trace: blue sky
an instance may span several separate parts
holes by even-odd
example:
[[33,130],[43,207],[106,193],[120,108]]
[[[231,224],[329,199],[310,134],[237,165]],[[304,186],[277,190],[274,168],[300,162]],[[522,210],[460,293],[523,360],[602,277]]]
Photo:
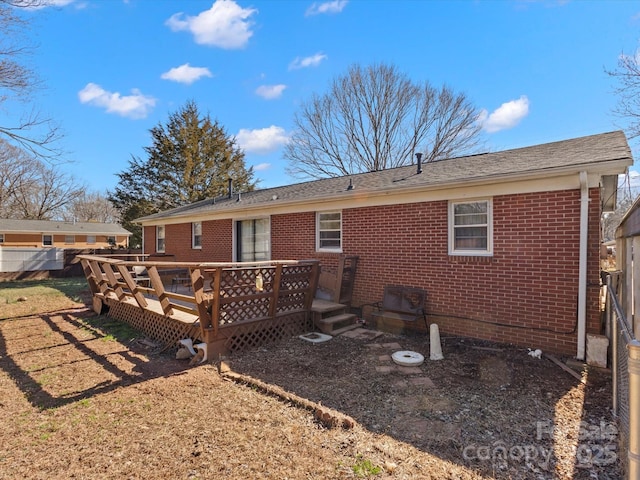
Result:
[[93,191],[103,192],[117,185],[116,173],[126,170],[132,155],[144,157],[143,147],[152,144],[149,130],[192,99],[234,137],[245,151],[247,166],[253,166],[261,188],[297,182],[286,174],[282,148],[292,130],[294,112],[314,93],[326,93],[330,81],[354,64],[392,63],[416,82],[426,80],[436,87],[445,83],[457,91],[464,92],[483,113],[480,119],[487,148],[496,151],[616,130],[625,124],[611,113],[616,101],[614,82],[604,71],[615,68],[620,53],[634,54],[640,45],[640,1],[520,0],[508,1],[350,0],[315,1],[298,0],[55,0],[56,6],[23,12],[32,22],[30,36],[37,46],[29,62],[45,86],[32,100],[39,110],[56,120],[66,133],[61,145],[69,162],[61,167]]

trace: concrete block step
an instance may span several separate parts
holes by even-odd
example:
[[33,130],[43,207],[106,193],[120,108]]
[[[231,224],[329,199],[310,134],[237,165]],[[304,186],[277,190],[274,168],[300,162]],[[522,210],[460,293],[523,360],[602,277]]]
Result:
[[356,323],[349,325],[331,331],[331,335],[333,336],[337,336],[348,331],[360,328],[360,325]]
[[337,330],[350,325],[356,324],[356,315],[352,314],[343,313],[341,314],[316,320],[316,325],[323,333],[332,334]]
[[354,321],[355,323],[356,316],[355,314],[344,313],[332,316],[320,319],[318,322],[322,324],[329,325],[335,325],[341,323]]
[[312,311],[323,315],[327,313],[338,311],[343,311],[346,309],[346,305],[325,300],[321,299],[314,299],[312,303]]

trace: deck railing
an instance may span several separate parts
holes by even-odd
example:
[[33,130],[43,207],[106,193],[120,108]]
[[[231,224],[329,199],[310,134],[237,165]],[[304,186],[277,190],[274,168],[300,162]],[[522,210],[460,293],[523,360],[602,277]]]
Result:
[[[270,328],[285,333],[295,333],[298,329],[291,324],[298,322],[308,325],[311,307],[319,276],[319,264],[318,260],[239,263],[204,263],[182,262],[133,261],[81,254],[80,258],[93,298],[94,311],[100,312],[109,309],[113,315],[153,333],[168,344],[175,343],[177,337],[188,335],[208,344],[212,351],[227,351],[256,345],[278,337]],[[172,322],[179,325],[174,328],[165,326]],[[176,279],[187,280],[186,284],[176,283]]]

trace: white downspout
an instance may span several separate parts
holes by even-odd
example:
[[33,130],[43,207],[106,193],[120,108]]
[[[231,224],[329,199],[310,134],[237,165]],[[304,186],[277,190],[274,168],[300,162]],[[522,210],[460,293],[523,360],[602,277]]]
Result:
[[577,360],[585,360],[586,330],[586,311],[587,289],[587,269],[588,235],[589,191],[587,173],[583,170],[579,175],[581,192],[580,211],[580,232],[579,255],[579,272],[578,295],[577,330]]

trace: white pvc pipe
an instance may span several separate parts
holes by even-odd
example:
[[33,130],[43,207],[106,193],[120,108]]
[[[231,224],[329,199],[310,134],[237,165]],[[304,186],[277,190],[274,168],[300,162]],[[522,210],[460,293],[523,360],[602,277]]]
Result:
[[586,310],[587,288],[587,261],[589,197],[589,193],[587,173],[582,171],[579,176],[581,192],[580,213],[580,230],[579,253],[579,274],[578,291],[577,336],[577,352],[576,356],[578,360],[585,360],[586,330]]

